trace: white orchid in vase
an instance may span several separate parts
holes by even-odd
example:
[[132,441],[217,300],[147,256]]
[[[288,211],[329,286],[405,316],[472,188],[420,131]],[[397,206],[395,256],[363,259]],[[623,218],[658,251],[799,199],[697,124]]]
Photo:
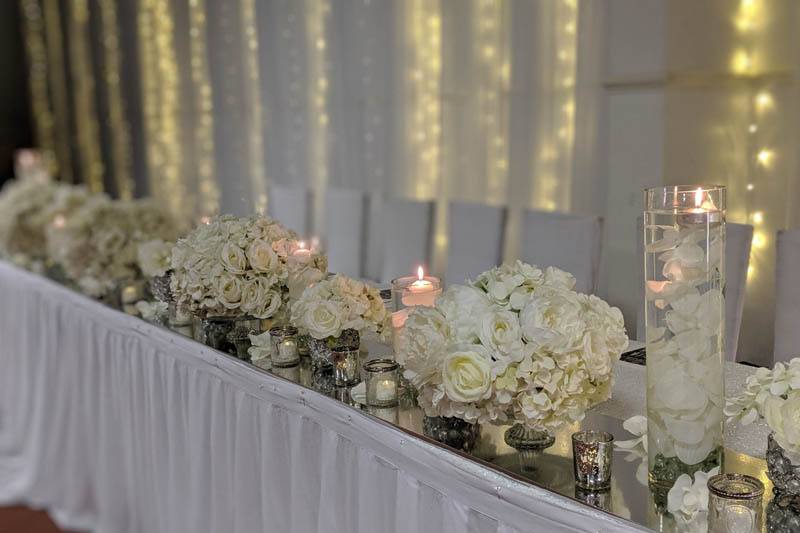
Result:
[[418,401],[428,417],[456,417],[470,423],[513,423],[535,431],[553,432],[566,423],[582,420],[587,409],[610,397],[614,365],[627,345],[622,313],[599,298],[574,292],[574,277],[554,267],[544,269],[518,261],[486,271],[469,285],[449,287],[432,308],[420,307],[412,311],[405,325],[397,359],[405,368],[404,374],[419,391]]

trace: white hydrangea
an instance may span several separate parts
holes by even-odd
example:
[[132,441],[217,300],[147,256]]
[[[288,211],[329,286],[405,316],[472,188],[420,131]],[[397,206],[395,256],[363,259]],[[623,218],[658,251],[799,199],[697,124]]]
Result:
[[165,241],[161,239],[152,239],[139,244],[137,250],[137,260],[139,268],[144,275],[151,278],[165,275],[171,268],[171,253],[174,243]]
[[331,337],[339,337],[343,331],[350,329],[356,330],[362,335],[368,332],[376,333],[382,340],[386,340],[391,332],[390,316],[377,289],[359,281],[340,275],[319,282],[305,289],[299,299],[291,305],[291,321],[303,333],[320,340]]
[[47,247],[49,256],[58,264],[62,266],[67,276],[79,285],[82,290],[89,295],[99,297],[104,295],[121,280],[138,278],[137,251],[139,243],[155,238],[174,239],[177,232],[175,223],[158,205],[149,200],[113,201],[104,196],[92,196],[79,208],[59,224],[50,225],[47,234]]
[[298,236],[268,217],[256,216],[241,218],[230,215],[223,215],[197,227],[189,235],[177,241],[172,249],[170,266],[173,271],[171,288],[181,311],[198,316],[226,316],[249,315],[259,318],[270,318],[288,310],[289,299],[298,296],[305,287],[325,278],[327,271],[327,258],[320,253],[294,254],[299,247]]
[[800,358],[794,358],[786,364],[778,362],[773,369],[760,368],[747,378],[744,390],[737,396],[728,398],[724,412],[729,418],[728,422],[739,421],[744,425],[750,424],[760,417],[765,419],[766,423],[774,433],[774,438],[783,449],[794,464],[800,464]]
[[468,286],[450,286],[432,308],[418,307],[411,312],[401,334],[397,359],[405,368],[405,375],[419,391],[419,402],[428,416],[458,417],[471,422],[520,423],[535,429],[557,430],[562,424],[581,420],[587,409],[610,396],[614,364],[628,343],[621,312],[599,298],[574,292],[575,279],[569,274],[553,267],[544,269],[518,261],[486,271]]

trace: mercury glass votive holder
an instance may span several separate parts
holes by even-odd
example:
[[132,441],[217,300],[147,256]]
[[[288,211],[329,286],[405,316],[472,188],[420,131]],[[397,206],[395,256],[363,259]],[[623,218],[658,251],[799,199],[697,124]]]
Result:
[[577,432],[572,435],[573,456],[574,473],[576,486],[588,490],[604,490],[609,488],[611,480],[614,436],[605,431],[585,430]]
[[300,363],[300,356],[298,346],[298,331],[296,327],[290,326],[276,326],[269,330],[271,343],[273,347],[272,352],[272,367],[283,368],[295,366]]
[[717,474],[708,480],[709,495],[708,516],[708,533],[722,533],[734,531],[738,533],[757,533],[761,531],[763,517],[762,500],[765,488],[761,481],[751,476],[733,473]]
[[363,367],[363,373],[366,389],[366,405],[376,407],[392,407],[398,405],[399,373],[399,363],[390,359],[374,359],[365,363]]
[[357,384],[360,380],[359,347],[343,346],[338,346],[331,349],[334,381],[335,385],[340,387]]

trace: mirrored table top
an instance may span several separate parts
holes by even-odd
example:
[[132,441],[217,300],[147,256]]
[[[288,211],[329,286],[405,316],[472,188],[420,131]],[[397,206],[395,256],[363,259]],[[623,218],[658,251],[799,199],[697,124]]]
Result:
[[[613,434],[618,441],[633,438],[623,427],[623,420],[603,412],[602,406],[589,411],[582,422],[569,425],[556,432],[554,444],[541,452],[522,454],[507,444],[503,437],[509,425],[484,425],[480,427],[477,439],[469,451],[457,450],[429,437],[424,430],[425,415],[416,404],[410,387],[401,385],[398,406],[389,408],[368,407],[358,402],[358,385],[350,387],[335,387],[331,372],[313,371],[309,357],[303,357],[299,365],[287,368],[269,368],[260,370],[295,383],[335,399],[434,445],[475,461],[486,467],[525,483],[529,483],[647,527],[656,531],[678,531],[671,516],[664,510],[666,494],[655,495],[648,488],[646,478],[646,457],[634,456],[620,450],[614,452],[611,486],[606,492],[587,492],[575,487],[573,470],[571,434],[583,429],[603,430]],[[724,471],[748,474],[761,480],[765,484],[764,509],[772,498],[772,485],[766,475],[766,462],[762,459],[726,448],[724,458]],[[391,354],[391,347],[366,342],[368,350],[362,345],[362,361]]]

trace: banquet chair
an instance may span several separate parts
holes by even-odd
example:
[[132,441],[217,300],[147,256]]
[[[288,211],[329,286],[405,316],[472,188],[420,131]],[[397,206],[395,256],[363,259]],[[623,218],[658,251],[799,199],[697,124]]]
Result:
[[295,231],[303,237],[307,236],[310,226],[310,194],[307,189],[277,184],[270,184],[269,189],[268,215],[286,227]]
[[589,294],[595,293],[598,285],[603,229],[603,218],[596,216],[584,216],[562,213],[526,210],[524,214],[522,239],[520,257],[523,261],[545,267],[550,265],[574,274],[576,281],[575,289],[579,292]]
[[394,199],[384,200],[376,194],[369,198],[369,223],[367,227],[367,257],[366,276],[370,279],[383,283],[388,282],[397,277],[414,273],[419,265],[429,266],[433,221],[433,202],[402,199]]
[[774,327],[774,339],[773,364],[777,362],[788,362],[791,358],[800,356],[800,293],[800,288],[794,278],[797,272],[797,266],[800,262],[800,229],[778,231],[776,241],[776,297]]
[[[744,305],[745,287],[753,233],[753,226],[744,224],[726,223],[726,248],[725,259],[726,263],[725,302],[725,325],[726,359],[730,361],[737,361],[738,343]],[[640,282],[639,287],[640,300],[637,316],[637,339],[643,342],[646,340],[644,320],[644,299],[643,295],[644,277],[642,259],[639,263],[638,269]],[[643,222],[640,216],[637,221],[637,257],[643,257]]]
[[327,243],[326,250],[328,258],[328,268],[330,272],[339,273],[358,278],[362,275],[363,256],[366,233],[364,222],[366,203],[366,196],[363,191],[331,188],[327,190],[325,209],[323,232]]
[[499,264],[502,259],[502,248],[504,239],[506,208],[485,205],[459,202],[451,202],[449,206],[448,223],[448,242],[446,280],[447,284],[462,284],[469,278],[473,279],[482,272]]

